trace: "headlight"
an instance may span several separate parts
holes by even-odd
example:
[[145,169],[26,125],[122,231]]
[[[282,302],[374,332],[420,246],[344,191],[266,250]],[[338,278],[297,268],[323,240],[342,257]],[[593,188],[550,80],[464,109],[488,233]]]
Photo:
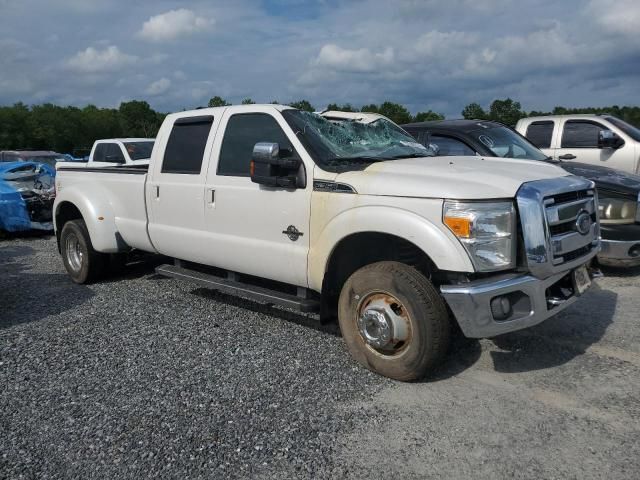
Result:
[[638,217],[638,201],[634,198],[600,190],[598,193],[599,202],[598,204],[600,220],[601,224],[634,224]]
[[443,221],[458,238],[467,251],[477,271],[484,272],[514,268],[516,259],[516,217],[513,202],[460,202],[446,199],[443,210]]

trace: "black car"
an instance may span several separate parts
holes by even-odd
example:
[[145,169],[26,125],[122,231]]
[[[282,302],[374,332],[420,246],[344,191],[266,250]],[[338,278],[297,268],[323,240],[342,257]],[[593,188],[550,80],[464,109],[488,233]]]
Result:
[[609,266],[640,266],[640,176],[630,174],[605,167],[575,162],[565,162],[554,160],[547,156],[520,134],[498,122],[479,120],[444,120],[401,125],[404,129],[412,135],[421,143],[441,156],[466,155],[501,157],[542,161],[556,164],[571,174],[584,177],[595,182],[598,193],[602,240],[602,250],[598,257],[599,263]]

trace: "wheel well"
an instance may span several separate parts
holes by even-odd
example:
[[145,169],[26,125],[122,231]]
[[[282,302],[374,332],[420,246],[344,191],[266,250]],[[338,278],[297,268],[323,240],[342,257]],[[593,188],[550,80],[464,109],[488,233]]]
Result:
[[342,286],[355,271],[369,264],[381,261],[395,261],[412,266],[429,278],[436,272],[437,268],[431,259],[417,246],[405,239],[389,234],[374,232],[362,232],[345,237],[335,247],[328,262],[323,281],[322,296],[321,317],[326,320],[337,317],[337,302]]
[[81,213],[76,206],[69,202],[62,202],[57,208],[55,214],[56,233],[56,237],[58,245],[58,250],[60,250],[60,235],[63,227],[65,223],[71,220],[79,219],[83,218]]

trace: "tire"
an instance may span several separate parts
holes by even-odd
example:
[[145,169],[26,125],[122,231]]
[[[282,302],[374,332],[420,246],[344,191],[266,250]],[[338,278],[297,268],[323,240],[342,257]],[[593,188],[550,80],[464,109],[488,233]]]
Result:
[[[423,377],[441,361],[448,348],[450,332],[450,320],[444,301],[428,279],[412,267],[398,262],[384,261],[365,266],[351,275],[342,288],[338,304],[338,313],[341,332],[349,350],[354,359],[365,367],[384,376],[401,381],[410,381]],[[392,330],[376,329],[376,325],[385,325],[385,321],[369,323],[362,319],[392,318]],[[380,342],[386,338],[383,332],[393,331],[391,344],[383,346],[372,345],[371,341]],[[382,311],[383,317],[377,314]]]
[[62,229],[60,239],[61,251],[65,268],[71,278],[75,283],[82,284],[90,283],[100,278],[104,273],[107,266],[108,259],[108,255],[95,251],[92,245],[88,231],[83,220],[73,220],[65,223]]

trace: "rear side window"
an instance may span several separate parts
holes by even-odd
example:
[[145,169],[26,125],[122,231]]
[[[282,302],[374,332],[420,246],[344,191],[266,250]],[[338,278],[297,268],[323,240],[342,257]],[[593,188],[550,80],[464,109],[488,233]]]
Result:
[[539,148],[551,148],[551,141],[554,128],[554,121],[535,121],[528,126],[525,135],[529,141]]
[[286,148],[294,151],[286,135],[277,122],[271,115],[260,113],[251,113],[249,114],[235,114],[229,120],[225,132],[221,148],[217,174],[224,176],[249,176],[249,168],[253,150],[255,144],[261,142],[278,143],[281,150]]
[[162,166],[161,173],[190,174],[200,174],[206,145],[213,121],[213,116],[199,116],[182,118],[175,121],[166,146]]
[[123,164],[125,163],[125,159],[121,149],[118,144],[107,144],[108,146],[106,152],[106,161],[115,163],[119,163]]
[[96,146],[93,156],[93,161],[100,162],[105,162],[109,145],[109,144],[105,143],[101,143],[97,145]]
[[466,144],[460,140],[445,136],[437,135],[431,135],[426,146],[432,150],[438,156],[473,156],[477,153]]
[[564,125],[561,146],[563,148],[598,148],[598,137],[599,131],[609,129],[598,123],[587,121],[567,121]]

